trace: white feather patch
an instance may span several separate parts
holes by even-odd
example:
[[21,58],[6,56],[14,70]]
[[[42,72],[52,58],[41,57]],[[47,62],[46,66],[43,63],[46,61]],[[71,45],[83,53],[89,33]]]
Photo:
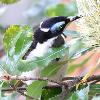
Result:
[[48,32],[50,30],[47,28],[40,28],[40,30],[44,32]]
[[66,18],[70,19],[71,22],[73,20],[73,16],[71,16]]
[[43,20],[40,24],[40,26],[39,26],[41,31],[46,32],[50,31],[49,30],[49,28],[42,28],[41,26],[43,22]]
[[32,51],[30,53],[27,57],[26,59],[28,60],[31,59],[35,59],[37,57],[43,57],[49,50],[48,49],[52,46],[53,42],[57,37],[56,37],[49,39],[45,42],[41,44],[39,43],[38,42],[36,48]]

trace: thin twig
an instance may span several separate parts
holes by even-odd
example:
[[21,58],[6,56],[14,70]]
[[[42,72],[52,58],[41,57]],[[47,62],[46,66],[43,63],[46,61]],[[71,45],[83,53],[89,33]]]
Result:
[[[87,77],[87,82],[89,82],[95,80],[100,80],[100,75],[94,75],[90,76],[88,79]],[[74,80],[79,79],[79,80],[83,78],[84,76],[80,77],[65,77],[61,80],[63,81],[70,80]]]
[[[5,89],[5,88],[1,90],[2,92],[13,91],[15,90],[13,89],[14,88],[9,88]],[[27,88],[18,87],[16,90],[21,91],[25,91],[26,89]]]
[[70,80],[75,80],[83,77],[65,77],[61,80],[63,81]]
[[64,82],[60,82],[52,80],[49,79],[45,77],[41,78],[36,78],[23,76],[1,76],[1,79],[4,80],[4,79],[7,80],[19,80],[24,81],[35,80],[42,81],[46,81],[50,82],[55,83],[62,86],[67,84],[64,84]]
[[90,85],[98,83],[100,80],[96,80],[90,83],[92,84]]

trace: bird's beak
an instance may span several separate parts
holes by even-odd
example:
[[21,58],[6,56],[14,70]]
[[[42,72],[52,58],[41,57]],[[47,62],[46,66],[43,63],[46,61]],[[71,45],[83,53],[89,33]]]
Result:
[[67,17],[71,20],[69,21],[72,22],[84,16],[81,15],[79,16],[73,16],[75,17],[71,16],[73,17]]

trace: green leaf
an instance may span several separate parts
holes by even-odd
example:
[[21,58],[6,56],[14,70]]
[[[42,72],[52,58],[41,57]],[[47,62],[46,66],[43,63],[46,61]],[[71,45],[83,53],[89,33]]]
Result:
[[[34,97],[36,99],[40,98],[40,97],[42,93],[42,88],[47,85],[45,84],[48,82],[44,81],[36,81],[34,82],[30,85],[27,87],[27,95]],[[29,98],[26,99],[29,100]]]
[[[61,67],[64,67],[62,66],[68,63],[68,60],[64,60],[66,61],[62,61],[51,63],[45,68],[42,70],[41,75],[42,77],[46,76],[44,77],[49,77],[56,74],[57,73],[60,68],[61,70]],[[66,65],[66,67],[67,67],[67,66]]]
[[6,4],[10,4],[15,3],[21,0],[0,0],[0,3]]
[[57,16],[72,16],[76,15],[77,11],[77,8],[75,2],[70,3],[72,4],[67,5],[60,3],[56,5],[48,7],[46,11],[46,15],[50,17]]
[[2,96],[1,88],[2,89],[3,82],[1,82],[0,85],[0,100]]
[[97,95],[100,95],[100,84],[92,84],[94,85],[90,85],[89,98],[92,98]]
[[77,94],[75,93],[74,92],[68,100],[78,100],[79,99]]
[[44,89],[43,88],[42,97],[41,95],[41,100],[48,100],[50,98],[54,97],[62,92],[62,89],[57,87],[53,87],[55,88],[52,88],[48,89],[50,88]]
[[5,61],[1,61],[0,59],[0,76],[1,76],[6,72],[4,71],[10,72],[10,68],[10,67],[12,67],[7,64],[6,63]]
[[[8,56],[12,56],[14,54],[14,50],[15,44],[18,39],[19,38],[21,33],[19,32],[20,30],[20,26],[18,25],[13,25],[15,26],[11,26],[7,29],[5,34],[4,37],[3,41],[5,50],[8,55]],[[19,34],[18,35],[18,33],[19,33]]]
[[[9,82],[4,82],[3,80],[1,90],[7,88],[9,88],[9,84],[8,86]],[[5,92],[1,92],[1,97],[5,97],[5,95],[6,97]],[[0,100],[1,100],[1,99],[0,98]]]
[[11,26],[6,30],[3,41],[5,50],[7,54],[7,56],[5,60],[5,64],[4,67],[5,67],[4,69],[8,72],[13,75],[15,74],[19,74],[21,72],[17,69],[19,68],[17,67],[19,63],[20,59],[22,59],[23,56],[26,52],[30,46],[32,42],[32,34],[33,30],[32,32],[32,27],[26,25],[24,26],[17,25],[13,25]]
[[84,48],[85,48],[80,38],[74,38],[76,39],[72,39],[70,42],[69,54],[69,58],[73,58],[76,53],[80,51]]
[[94,48],[86,48],[84,44],[80,38],[73,38],[75,39],[70,40],[68,44],[70,45],[69,52],[69,58],[73,60],[74,59],[78,58],[88,52],[92,50]]
[[26,52],[30,46],[32,42],[32,34],[33,36],[32,28],[28,26],[22,26],[24,27],[20,27],[20,30],[21,34],[17,41],[15,45],[15,51],[14,58],[17,59],[24,57],[23,56]]
[[4,45],[4,47],[8,56],[9,59],[10,57],[10,60],[17,61],[18,61],[18,58],[19,60],[22,56],[27,50],[31,44],[32,42],[32,28],[26,25],[24,26],[14,25],[12,26],[11,26],[7,29],[5,34],[4,37],[3,41]]

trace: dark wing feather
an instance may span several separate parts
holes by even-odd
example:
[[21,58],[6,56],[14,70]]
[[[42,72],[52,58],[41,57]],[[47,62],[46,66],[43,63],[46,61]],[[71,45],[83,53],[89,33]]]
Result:
[[65,41],[64,37],[65,38],[67,37],[64,35],[63,34],[64,38],[61,36],[63,35],[59,35],[57,38],[57,40],[56,38],[52,46],[53,47],[62,47],[60,46],[64,45]]

